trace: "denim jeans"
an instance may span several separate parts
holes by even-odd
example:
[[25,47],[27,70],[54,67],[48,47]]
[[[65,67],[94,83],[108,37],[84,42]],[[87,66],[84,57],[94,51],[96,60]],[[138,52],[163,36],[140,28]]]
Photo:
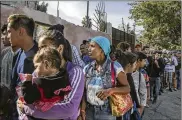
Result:
[[88,104],[86,110],[86,120],[116,120],[116,117],[114,116],[112,116],[110,107],[108,106],[110,105],[95,106]]
[[[160,77],[153,77],[155,78],[150,78],[150,91],[151,95],[150,93],[151,98],[157,97],[155,98],[157,98],[159,94],[160,86],[161,86],[160,83]],[[154,90],[155,87],[155,92]],[[155,93],[155,94],[154,95],[154,93]]]

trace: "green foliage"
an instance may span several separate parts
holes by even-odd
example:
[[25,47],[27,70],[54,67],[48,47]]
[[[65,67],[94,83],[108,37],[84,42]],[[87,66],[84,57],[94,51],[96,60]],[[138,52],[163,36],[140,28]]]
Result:
[[48,3],[45,3],[44,1],[40,4],[39,2],[35,3],[37,4],[37,10],[43,12],[47,13],[45,12],[47,12]]
[[[147,42],[153,45],[157,44],[163,48],[170,49],[176,48],[180,45],[181,37],[181,1],[148,1],[146,2],[135,2],[132,4],[131,2],[130,4],[132,7],[131,11],[130,9],[131,16],[130,18],[135,20],[136,21],[136,25],[141,26],[143,26],[144,30],[144,31],[142,34],[142,39],[147,39]],[[175,46],[176,47],[171,47],[171,46]]]
[[[82,23],[83,27],[87,27],[87,16],[83,17]],[[88,18],[88,28],[92,28],[92,22],[91,18]]]

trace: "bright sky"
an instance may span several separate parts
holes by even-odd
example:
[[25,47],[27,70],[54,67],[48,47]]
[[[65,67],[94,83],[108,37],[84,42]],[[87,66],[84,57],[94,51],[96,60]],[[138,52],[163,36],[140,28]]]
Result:
[[[118,25],[122,23],[122,17],[123,17],[125,24],[129,23],[131,28],[133,28],[133,25],[134,21],[128,18],[130,16],[129,11],[131,7],[132,6],[128,5],[128,1],[105,1],[105,10],[107,14],[107,21],[111,23],[113,27],[118,28]],[[81,22],[83,18],[86,14],[87,10],[87,1],[60,1],[59,4],[59,16],[69,22],[82,26]],[[47,13],[50,14],[57,16],[57,1],[46,1],[49,5],[48,4],[48,9]],[[100,1],[90,1],[89,4],[89,15],[93,20],[96,7],[99,2]],[[140,30],[142,30],[142,27],[136,26],[136,33],[139,33]]]

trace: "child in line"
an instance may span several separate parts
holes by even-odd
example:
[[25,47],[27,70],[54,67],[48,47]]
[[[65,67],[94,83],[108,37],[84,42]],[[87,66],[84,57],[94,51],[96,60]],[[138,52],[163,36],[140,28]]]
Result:
[[21,89],[22,87],[22,92],[25,103],[29,104],[33,104],[38,110],[43,111],[43,112],[48,110],[56,103],[64,99],[66,96],[71,90],[70,84],[68,78],[69,77],[67,71],[64,69],[60,68],[61,64],[61,57],[59,53],[56,49],[48,47],[44,47],[39,50],[35,56],[33,62],[34,62],[35,70],[34,74],[36,74],[36,77],[33,77],[33,76],[29,74],[25,74],[25,80],[22,84]]
[[126,113],[126,114],[122,116],[117,118],[117,120],[133,120],[138,119],[135,117],[136,111],[137,113],[137,108],[141,107],[140,106],[140,104],[138,100],[137,95],[135,88],[134,81],[132,77],[132,74],[135,69],[136,69],[137,55],[134,54],[130,52],[122,52],[121,50],[117,50],[116,52],[116,56],[117,60],[122,66],[124,68],[125,74],[126,72],[128,82],[130,86],[130,93],[133,103],[135,104],[133,108]]

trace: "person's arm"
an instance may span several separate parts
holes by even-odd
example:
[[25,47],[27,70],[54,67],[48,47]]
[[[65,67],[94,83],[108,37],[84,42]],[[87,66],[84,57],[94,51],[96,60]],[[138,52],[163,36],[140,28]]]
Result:
[[119,86],[121,87],[117,87],[111,88],[112,93],[115,93],[126,94],[130,92],[130,88],[129,83],[128,83],[126,74],[124,72],[120,72],[118,75],[117,79],[119,83]]
[[68,95],[68,97],[63,101],[55,104],[50,110],[43,112],[40,111],[36,109],[35,108],[33,105],[25,105],[24,108],[24,112],[28,115],[32,116],[36,118],[49,119],[65,119],[74,116],[76,114],[78,114],[78,111],[81,99],[83,94],[84,86],[84,77],[82,69],[79,67],[74,67],[69,73],[69,79],[71,84],[72,90]]
[[139,90],[140,104],[140,109],[139,107],[140,111],[139,111],[141,115],[143,111],[145,106],[146,106],[147,96],[147,91],[145,79],[143,75],[144,74],[138,73],[141,74],[141,80],[139,85],[140,89]]
[[116,75],[117,81],[118,79],[119,87],[114,87],[104,90],[100,92],[98,92],[97,96],[101,99],[103,100],[108,99],[106,98],[113,94],[116,93],[126,94],[130,92],[130,90],[129,83],[128,83],[126,74],[125,74],[123,69],[121,65],[117,62],[114,62],[114,67]]
[[175,66],[178,66],[178,62],[176,57],[175,56],[174,61]]
[[85,88],[84,93],[81,101],[80,108],[80,114],[78,118],[78,120],[81,120],[79,119],[84,120],[86,119],[86,93],[85,95],[86,90]]
[[76,47],[72,45],[72,49],[73,63],[76,63],[74,64],[78,65],[82,68],[86,67],[85,66],[85,64],[83,60],[82,60]]
[[101,100],[105,100],[110,96],[115,93],[120,94],[126,94],[130,92],[130,89],[129,84],[127,80],[126,74],[124,72],[120,72],[118,75],[117,79],[120,85],[119,86],[121,87],[114,87],[107,89],[101,91],[97,93],[97,98],[98,96]]
[[114,67],[116,75],[117,80],[119,84],[119,87],[112,88],[112,92],[115,93],[117,93],[126,94],[130,92],[130,88],[129,83],[128,83],[126,74],[124,72],[123,68],[118,62],[114,62]]

